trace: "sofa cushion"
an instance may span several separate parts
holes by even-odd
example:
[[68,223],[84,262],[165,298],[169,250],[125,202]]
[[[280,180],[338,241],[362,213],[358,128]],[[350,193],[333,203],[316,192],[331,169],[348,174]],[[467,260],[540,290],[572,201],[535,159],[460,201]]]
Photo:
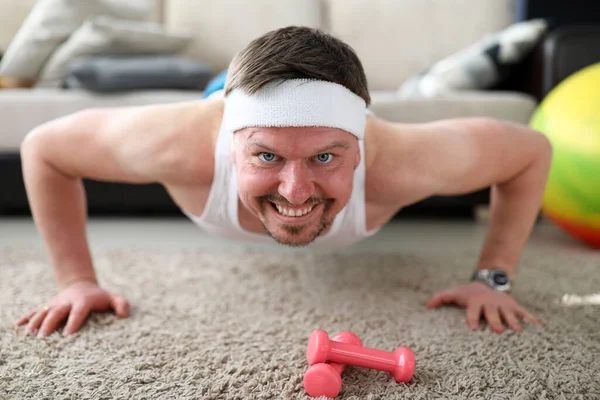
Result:
[[209,63],[214,69],[223,69],[227,67],[234,55],[251,41],[264,33],[271,30],[290,25],[301,25],[313,27],[320,27],[322,21],[321,0],[288,0],[284,1],[270,0],[256,0],[252,1],[242,0],[174,0],[165,3],[164,17],[165,25],[169,30],[177,30],[181,29],[194,32],[194,41],[184,54],[193,58]]
[[174,34],[166,31],[162,25],[151,22],[125,20],[105,16],[99,16],[88,20],[63,43],[50,58],[42,70],[36,87],[60,87],[64,82],[69,64],[79,58],[92,55],[106,55],[161,54],[173,54],[182,51],[191,41],[191,36],[182,33]]
[[395,91],[373,91],[372,95],[373,103],[370,108],[377,116],[394,122],[411,123],[419,123],[442,119],[466,117],[486,117],[499,119],[527,125],[537,105],[536,99],[531,96],[516,92],[493,92],[465,91],[455,95],[448,95],[436,98],[408,98],[404,99],[398,98]]
[[403,83],[398,92],[401,97],[421,96],[430,97],[442,95],[451,91],[462,90],[484,90],[498,85],[510,76],[512,70],[520,64],[545,34],[547,27],[546,21],[542,19],[537,19],[514,24],[502,31],[485,37],[468,47],[436,63],[430,68],[420,74],[413,76]]
[[153,14],[154,8],[160,4],[155,0],[130,0],[126,2],[119,0],[39,0],[31,10],[10,43],[0,64],[0,76],[16,77],[34,82],[53,51],[77,29],[86,18],[98,15],[105,15],[134,20],[148,20]]
[[36,0],[0,0],[0,53],[5,52],[33,6],[36,2]]
[[[3,53],[8,47],[26,19],[34,6],[39,0],[0,0],[0,53]],[[163,3],[168,0],[148,0],[152,10],[148,20],[154,22],[162,22]]]
[[43,123],[87,108],[129,106],[199,100],[202,96],[202,92],[186,91],[135,91],[108,95],[76,90],[42,89],[7,89],[0,91],[0,119],[2,123],[0,129],[0,151],[18,151],[21,143],[25,136],[30,130]]
[[473,0],[327,0],[329,5],[330,24],[331,32],[354,48],[364,65],[371,90],[395,90],[409,77],[422,71],[436,62],[479,40],[482,36],[501,30],[514,22],[514,12],[511,0],[478,1]]
[[139,55],[137,56],[100,56],[83,58],[71,64],[68,70],[65,86],[70,89],[83,89],[99,93],[121,92],[135,90],[171,89],[184,90],[202,90],[216,73],[201,62],[171,55]]

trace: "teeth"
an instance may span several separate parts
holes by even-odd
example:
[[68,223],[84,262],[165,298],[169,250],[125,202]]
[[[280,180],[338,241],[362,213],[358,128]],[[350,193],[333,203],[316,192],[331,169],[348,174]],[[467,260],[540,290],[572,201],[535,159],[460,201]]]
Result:
[[312,210],[313,206],[307,207],[308,208],[298,209],[296,210],[290,209],[276,205],[276,207],[279,213],[286,216],[298,217],[306,214]]

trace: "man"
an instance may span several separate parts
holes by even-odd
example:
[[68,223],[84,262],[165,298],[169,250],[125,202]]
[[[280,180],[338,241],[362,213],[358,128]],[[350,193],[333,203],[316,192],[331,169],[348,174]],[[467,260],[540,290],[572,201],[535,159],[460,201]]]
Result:
[[238,53],[229,67],[224,96],[177,104],[87,110],[49,122],[33,130],[22,143],[23,174],[33,217],[47,245],[59,288],[58,295],[18,320],[17,325],[26,325],[26,331],[46,336],[66,322],[63,334],[72,334],[80,328],[90,312],[113,310],[122,318],[128,315],[128,301],[117,294],[107,292],[98,286],[85,234],[86,212],[82,178],[117,182],[162,184],[179,207],[201,227],[215,234],[234,239],[271,240],[290,246],[348,246],[371,235],[407,205],[433,195],[457,195],[492,186],[490,229],[475,269],[486,276],[436,295],[427,303],[428,308],[451,302],[466,308],[468,326],[477,329],[482,316],[496,333],[508,327],[519,332],[521,317],[537,322],[506,290],[538,213],[551,159],[551,146],[542,134],[522,126],[484,118],[463,118],[419,124],[389,123],[367,111],[370,101],[365,75],[359,59],[349,46],[315,29],[290,27],[267,32]]

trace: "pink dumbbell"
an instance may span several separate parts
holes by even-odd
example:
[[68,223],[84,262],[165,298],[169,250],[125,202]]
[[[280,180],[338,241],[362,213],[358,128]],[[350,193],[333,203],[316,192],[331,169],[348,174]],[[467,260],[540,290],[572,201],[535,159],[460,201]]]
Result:
[[405,383],[409,382],[413,375],[415,362],[414,353],[408,348],[403,346],[399,347],[393,352],[388,352],[376,349],[358,346],[351,344],[336,342],[329,339],[327,332],[318,329],[313,331],[309,339],[307,349],[307,361],[311,365],[328,361],[384,371],[392,373],[396,381]]
[[[342,386],[342,382],[341,375],[346,365],[337,363],[318,363],[311,366],[306,372],[304,376],[304,386],[307,393],[312,397],[317,397],[324,396],[328,398],[334,398],[338,396]],[[351,332],[347,331],[342,331],[332,337],[331,340],[337,342],[351,344],[358,346],[362,346],[362,342],[358,336]]]

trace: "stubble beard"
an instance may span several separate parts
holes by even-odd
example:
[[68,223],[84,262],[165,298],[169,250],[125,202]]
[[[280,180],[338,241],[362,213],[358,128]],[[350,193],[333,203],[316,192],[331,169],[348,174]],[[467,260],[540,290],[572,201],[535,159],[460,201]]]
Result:
[[[302,242],[289,241],[289,237],[283,238],[270,231],[266,225],[264,218],[261,218],[261,223],[266,233],[270,236],[279,244],[292,247],[304,247],[314,242],[319,235],[330,226],[330,221],[327,220],[326,216],[334,201],[333,199],[320,199],[308,201],[308,204],[314,204],[321,201],[324,204],[320,219],[313,232],[310,234],[309,239]],[[299,237],[309,229],[310,229],[310,225],[306,224],[302,225],[291,225],[283,224],[278,226],[282,228],[286,233],[295,238]],[[272,207],[271,202],[275,200],[274,196],[264,196],[258,199],[263,215],[267,215],[267,207]]]

